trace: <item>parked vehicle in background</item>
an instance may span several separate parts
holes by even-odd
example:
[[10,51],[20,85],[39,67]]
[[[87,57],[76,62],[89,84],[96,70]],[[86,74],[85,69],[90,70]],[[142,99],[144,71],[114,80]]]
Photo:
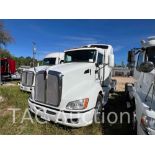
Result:
[[34,68],[26,69],[22,71],[20,86],[20,88],[22,91],[31,92],[32,88],[33,86],[34,88],[35,82],[34,84],[35,74],[40,70],[49,68],[47,67],[50,66],[58,64],[63,63],[64,59],[64,53],[56,52],[52,52],[54,53],[51,53],[45,56],[45,58],[43,60],[43,64],[44,65],[40,66]]
[[[133,122],[133,127],[137,130],[137,134],[141,134],[150,135],[155,134],[155,67],[154,69],[155,61],[155,37],[150,37],[145,41],[141,41],[142,46],[140,49],[136,49],[129,51],[128,58],[129,66],[133,66],[134,62],[135,64],[135,65],[134,70],[134,77],[136,81],[134,84],[126,84],[126,91],[129,95],[129,98],[132,104],[130,104],[134,107]],[[135,59],[135,55],[137,55],[137,59],[135,63]]]
[[86,126],[92,124],[96,120],[101,120],[102,108],[107,102],[109,94],[111,87],[111,83],[112,69],[114,65],[114,60],[113,49],[111,45],[99,44],[93,44],[78,48],[72,49],[65,51],[64,64],[50,67],[46,70],[41,70],[36,74],[35,89],[33,87],[31,96],[28,101],[29,103],[29,110],[39,116],[43,119],[68,126],[75,127],[79,127]]
[[47,54],[43,60],[43,65],[50,66],[60,64],[64,62],[64,53],[60,52],[53,52],[48,54]]
[[21,78],[21,74],[17,71],[11,76],[11,80],[18,80],[18,82]]
[[15,60],[14,60],[11,58],[0,58],[0,73],[1,79],[2,81],[9,80],[10,80],[12,75],[15,74],[16,70],[16,64]]

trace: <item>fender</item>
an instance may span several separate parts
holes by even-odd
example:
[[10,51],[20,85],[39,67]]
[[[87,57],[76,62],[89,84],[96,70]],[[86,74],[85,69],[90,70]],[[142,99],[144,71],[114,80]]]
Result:
[[62,97],[62,101],[65,101],[66,103],[65,107],[69,102],[73,101],[86,98],[90,98],[89,99],[88,109],[94,108],[96,104],[97,98],[100,92],[102,92],[103,94],[102,88],[99,82],[88,83],[90,82],[86,81],[88,82],[82,81],[84,82],[81,82],[75,85],[65,93],[64,94]]

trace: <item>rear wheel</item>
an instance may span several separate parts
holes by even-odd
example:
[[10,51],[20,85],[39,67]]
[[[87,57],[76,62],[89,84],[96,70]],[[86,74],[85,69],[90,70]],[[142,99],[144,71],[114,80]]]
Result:
[[96,123],[101,123],[102,121],[102,107],[103,109],[102,99],[103,99],[101,95],[98,95],[98,96],[95,108],[94,113],[93,122]]

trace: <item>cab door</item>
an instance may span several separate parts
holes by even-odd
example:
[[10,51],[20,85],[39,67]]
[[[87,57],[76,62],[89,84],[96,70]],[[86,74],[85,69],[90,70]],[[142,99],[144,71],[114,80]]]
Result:
[[98,78],[102,84],[103,81],[103,77],[104,79],[103,74],[103,56],[104,58],[103,54],[99,53],[98,52],[97,62],[99,70],[98,73]]
[[141,91],[142,87],[143,77],[144,79],[144,73],[140,71],[140,66],[142,62],[143,64],[144,60],[144,52],[140,52],[137,59],[137,62],[134,73],[134,77],[136,81],[135,84],[135,88],[136,86],[137,91]]

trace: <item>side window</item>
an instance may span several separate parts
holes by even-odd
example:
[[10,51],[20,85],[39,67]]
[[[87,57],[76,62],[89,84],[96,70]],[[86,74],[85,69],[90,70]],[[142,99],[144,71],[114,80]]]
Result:
[[155,55],[154,50],[155,52],[155,47],[151,47],[147,49],[146,50],[145,60],[148,61],[153,62],[155,66]]
[[139,71],[140,66],[144,59],[144,54],[143,53],[139,53],[137,61],[137,64],[136,69]]
[[102,64],[103,62],[103,55],[100,53],[98,53],[98,57],[97,62],[98,64]]

